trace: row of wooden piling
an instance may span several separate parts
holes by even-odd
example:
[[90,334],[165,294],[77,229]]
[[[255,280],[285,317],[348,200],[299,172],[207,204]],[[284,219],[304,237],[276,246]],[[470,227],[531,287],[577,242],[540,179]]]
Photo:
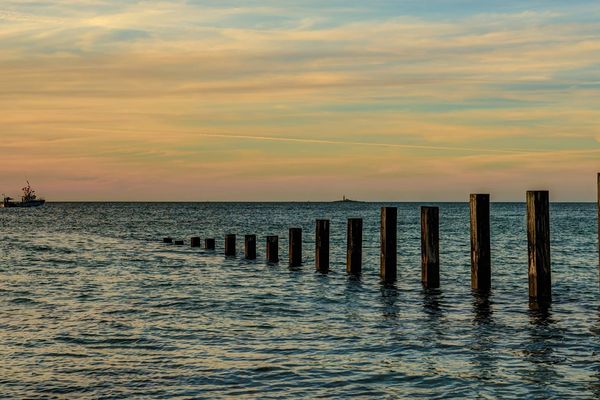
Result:
[[[549,191],[528,191],[526,195],[527,215],[529,295],[531,300],[548,303],[551,299],[551,267],[550,246]],[[471,194],[469,203],[470,211],[471,273],[471,288],[481,292],[488,292],[491,288],[490,201],[490,194]],[[438,288],[440,284],[439,208],[434,206],[422,206],[421,211],[421,280],[424,288]],[[380,276],[383,282],[390,283],[397,280],[397,207],[381,207],[380,241]],[[360,275],[362,271],[362,236],[363,220],[359,218],[352,218],[347,220],[347,238],[346,269],[349,274]],[[317,271],[324,273],[329,272],[330,220],[318,219],[316,223],[315,244],[315,266]],[[289,263],[292,268],[302,265],[302,228],[289,228]],[[279,236],[267,236],[266,245],[266,257],[268,262],[275,263],[279,261]],[[251,260],[256,259],[256,235],[245,235],[245,258]],[[225,238],[225,256],[236,256],[236,235],[228,234]],[[599,225],[598,232],[600,253],[600,172],[598,178],[598,215]],[[215,250],[215,239],[205,239],[205,250]],[[200,238],[196,237],[191,239],[191,247],[200,247]],[[164,238],[165,243],[172,243],[172,238]],[[184,244],[181,240],[175,244]]]

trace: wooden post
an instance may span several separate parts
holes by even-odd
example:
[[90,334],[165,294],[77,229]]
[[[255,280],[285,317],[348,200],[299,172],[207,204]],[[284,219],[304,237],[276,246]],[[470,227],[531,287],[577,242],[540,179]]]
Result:
[[381,207],[381,222],[380,241],[381,245],[380,260],[380,276],[384,282],[392,282],[396,281],[397,275],[397,208],[393,207]]
[[167,244],[171,244],[173,243],[173,239],[169,237],[165,237],[164,239],[163,237],[163,243]]
[[207,250],[215,250],[215,239],[213,238],[206,238],[204,242],[205,246],[203,247]]
[[291,267],[299,267],[302,263],[302,228],[289,228],[289,263]]
[[422,269],[421,273],[422,283],[425,288],[439,288],[440,284],[439,271],[439,207],[424,207],[421,207],[421,249]]
[[245,235],[245,258],[249,260],[255,260],[256,258],[256,235]]
[[362,232],[363,220],[360,218],[355,218],[351,219],[348,219],[347,228],[347,245],[346,270],[348,274],[359,275],[362,273]]
[[175,245],[180,246],[184,245],[184,241],[182,240],[176,240],[174,243]]
[[315,262],[316,270],[322,273],[328,273],[329,269],[330,233],[330,220],[317,220],[316,223],[315,252]]
[[191,240],[191,247],[200,247],[200,242],[201,244],[200,237],[192,237]]
[[236,235],[234,234],[227,234],[225,237],[225,243],[224,250],[225,256],[236,256]]
[[529,295],[532,300],[543,302],[549,302],[551,299],[551,270],[550,247],[549,200],[549,191],[527,191],[527,217],[528,239],[529,279]]
[[278,240],[278,236],[267,236],[266,245],[266,257],[268,262],[272,263],[276,263],[279,261]]
[[489,194],[470,194],[470,220],[471,242],[471,288],[484,292],[491,290],[491,261],[490,238],[490,198]]

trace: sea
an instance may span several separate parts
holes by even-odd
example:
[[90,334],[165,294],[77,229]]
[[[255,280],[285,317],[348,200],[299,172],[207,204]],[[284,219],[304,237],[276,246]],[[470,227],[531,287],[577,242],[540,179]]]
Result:
[[[600,399],[600,304],[596,205],[591,203],[554,203],[550,204],[553,302],[550,307],[534,307],[528,297],[526,211],[524,203],[491,203],[492,291],[486,296],[470,291],[469,204],[465,203],[50,203],[37,209],[0,209],[0,399],[115,399],[132,398],[175,399],[464,398],[547,399]],[[420,280],[420,205],[440,206],[440,289],[424,290]],[[379,278],[380,207],[398,207],[398,278],[396,284],[383,284]],[[348,276],[345,269],[347,218],[363,218],[363,276]],[[315,219],[331,219],[331,269],[327,275],[315,271]],[[303,229],[303,265],[297,269],[288,267],[288,231],[292,226]],[[265,261],[265,236],[279,235],[281,262],[271,265]],[[245,234],[257,234],[258,256],[254,262],[242,258]],[[190,237],[216,238],[215,252],[190,247]],[[224,235],[237,234],[237,257],[223,257]],[[182,247],[162,243],[164,236],[186,241]]]

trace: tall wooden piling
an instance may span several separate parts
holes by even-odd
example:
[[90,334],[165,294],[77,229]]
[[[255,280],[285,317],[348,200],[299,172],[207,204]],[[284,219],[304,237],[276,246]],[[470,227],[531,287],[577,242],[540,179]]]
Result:
[[362,232],[363,220],[360,218],[350,218],[347,223],[347,245],[346,268],[347,273],[355,275],[360,275],[362,272]]
[[225,243],[224,250],[225,256],[236,256],[236,235],[234,234],[227,234],[225,237]]
[[204,249],[207,250],[215,250],[215,239],[213,238],[206,238],[204,242]]
[[200,237],[192,237],[190,243],[191,247],[199,247],[201,246],[201,242]]
[[299,267],[302,263],[302,228],[289,228],[289,263],[291,267]]
[[529,281],[529,296],[533,301],[546,302],[551,300],[551,274],[550,241],[549,204],[549,191],[527,191],[527,217],[528,239]]
[[392,282],[396,281],[397,275],[397,208],[393,207],[381,207],[381,221],[380,242],[381,246],[380,259],[380,273],[381,279],[385,282]]
[[316,270],[322,273],[327,273],[329,269],[330,235],[330,220],[317,220],[316,223],[315,246],[315,262]]
[[273,263],[277,263],[279,260],[278,237],[279,236],[267,236],[266,243],[266,257],[268,262]]
[[256,258],[256,235],[245,235],[245,248],[244,252],[245,256],[245,259],[251,260],[255,260]]
[[491,287],[491,261],[490,238],[490,194],[470,194],[470,221],[471,243],[471,288],[482,292],[489,291]]
[[424,207],[421,207],[421,258],[422,262],[421,275],[423,287],[428,288],[437,288],[440,286],[439,269],[439,207]]

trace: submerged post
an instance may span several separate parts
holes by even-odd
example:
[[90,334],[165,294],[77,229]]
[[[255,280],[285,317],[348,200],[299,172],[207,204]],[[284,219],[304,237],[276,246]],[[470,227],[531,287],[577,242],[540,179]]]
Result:
[[278,236],[267,236],[266,243],[266,257],[268,262],[272,263],[276,263],[279,261],[278,238]]
[[177,246],[182,246],[184,245],[184,241],[182,240],[175,240],[174,244]]
[[549,191],[527,191],[527,217],[528,239],[529,281],[529,296],[531,300],[546,302],[551,300],[551,275],[550,242],[549,205]]
[[256,235],[245,235],[245,258],[249,260],[255,260],[256,258]]
[[348,219],[347,228],[347,246],[346,269],[347,273],[355,275],[360,275],[362,272],[362,230],[363,220],[360,218],[355,218],[351,219]]
[[289,263],[291,267],[296,267],[302,264],[302,228],[289,228]]
[[191,247],[200,247],[200,242],[201,244],[200,237],[192,237],[191,240]]
[[490,194],[470,194],[470,220],[471,242],[471,288],[481,291],[489,291],[491,287],[491,261],[490,238]]
[[421,249],[422,269],[421,274],[423,287],[428,288],[437,288],[440,286],[439,269],[439,207],[427,207],[423,206],[421,209]]
[[380,273],[381,279],[385,282],[395,282],[397,275],[397,208],[393,207],[381,207],[381,221],[380,242],[381,246],[380,257]]
[[213,238],[206,238],[204,242],[204,249],[209,250],[215,250],[215,239]]
[[329,270],[329,253],[330,247],[329,243],[330,227],[330,220],[317,220],[316,223],[315,252],[315,262],[316,270],[323,273],[327,273]]
[[167,237],[163,238],[163,243],[167,244],[171,244],[173,243],[173,239],[170,237]]
[[227,234],[225,237],[225,243],[224,250],[225,256],[235,256],[236,254],[236,235],[234,234]]

